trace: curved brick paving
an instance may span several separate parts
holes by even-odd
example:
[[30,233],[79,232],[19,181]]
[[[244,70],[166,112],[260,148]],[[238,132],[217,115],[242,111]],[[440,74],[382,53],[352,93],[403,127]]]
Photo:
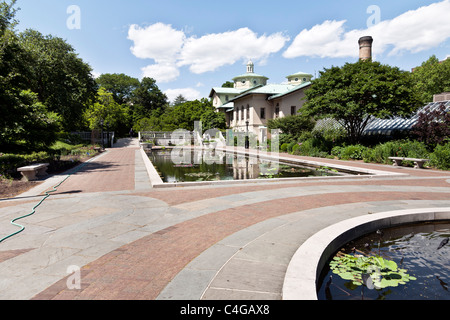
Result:
[[[406,208],[439,206],[450,207],[450,173],[354,163],[353,165],[406,173],[410,176],[399,178],[370,178],[264,183],[255,184],[164,189],[151,189],[143,174],[142,163],[136,144],[110,150],[66,181],[37,215],[29,219],[31,225],[25,234],[0,245],[0,283],[15,289],[14,293],[0,295],[4,299],[198,299],[280,299],[283,276],[290,258],[301,243],[323,227],[354,216]],[[67,286],[68,275],[66,271],[68,264],[81,266],[81,289],[70,290]],[[28,199],[0,207],[0,221],[3,225],[13,211],[17,213],[29,206]],[[24,261],[32,261],[30,268],[23,267]]]

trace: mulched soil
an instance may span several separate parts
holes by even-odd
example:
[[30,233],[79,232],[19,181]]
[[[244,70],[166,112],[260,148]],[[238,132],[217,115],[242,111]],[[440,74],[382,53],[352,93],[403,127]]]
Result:
[[[29,190],[43,182],[41,181],[24,181],[18,176],[13,179],[2,179],[0,176],[0,201],[3,200],[13,198]],[[92,156],[89,157],[77,158],[76,161],[71,161],[75,158],[69,156],[65,157],[61,157],[60,161],[53,163],[49,168],[47,172],[50,174],[56,174],[61,173],[74,167],[85,161],[89,160]]]
[[36,181],[31,181],[11,180],[1,179],[0,182],[0,200],[5,199],[12,198],[22,193],[27,191],[32,188],[40,184],[42,182]]

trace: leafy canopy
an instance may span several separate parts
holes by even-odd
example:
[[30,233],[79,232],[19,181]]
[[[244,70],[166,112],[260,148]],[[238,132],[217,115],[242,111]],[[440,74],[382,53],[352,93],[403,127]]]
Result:
[[319,78],[313,80],[311,88],[305,92],[307,101],[304,105],[304,110],[307,114],[320,118],[331,117],[338,121],[346,130],[349,140],[353,143],[358,143],[363,132],[372,117],[385,119],[395,116],[408,116],[420,106],[420,101],[415,90],[410,73],[402,71],[398,68],[367,60],[362,60],[355,63],[348,63],[341,67],[332,67],[321,72]]
[[433,54],[427,61],[423,62],[421,66],[414,69],[412,76],[415,82],[415,87],[418,92],[420,92],[420,98],[423,104],[425,104],[433,101],[433,95],[445,92],[450,92],[450,58],[440,62],[438,58]]

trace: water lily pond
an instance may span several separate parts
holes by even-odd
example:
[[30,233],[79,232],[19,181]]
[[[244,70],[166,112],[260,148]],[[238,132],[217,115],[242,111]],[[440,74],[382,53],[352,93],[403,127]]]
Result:
[[318,286],[318,300],[450,300],[450,245],[448,241],[450,234],[450,222],[432,222],[385,229],[373,233],[352,241],[346,245],[331,259],[322,273]]
[[262,159],[258,157],[222,151],[208,150],[194,150],[184,151],[173,149],[166,149],[162,150],[154,150],[147,153],[153,165],[165,183],[231,180],[265,179],[276,178],[286,178],[320,176],[333,176],[341,174],[330,168],[315,168],[299,165],[287,164],[272,160]]

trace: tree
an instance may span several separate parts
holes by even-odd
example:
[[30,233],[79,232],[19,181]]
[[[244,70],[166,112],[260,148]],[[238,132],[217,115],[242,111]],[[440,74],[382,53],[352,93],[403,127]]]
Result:
[[174,106],[182,104],[186,102],[187,102],[187,100],[184,96],[180,94],[180,95],[177,96],[173,102],[173,104]]
[[433,55],[419,67],[415,68],[412,74],[415,84],[416,90],[421,93],[420,95],[422,103],[425,104],[433,101],[433,95],[450,91],[450,58],[440,62],[437,57]]
[[222,88],[234,88],[234,83],[229,81],[226,81],[226,82],[222,84]]
[[16,23],[14,19],[16,11],[13,7],[16,1],[12,1],[9,5],[4,1],[0,3],[0,144],[2,148],[1,152],[21,152],[29,150],[43,149],[49,144],[53,142],[58,126],[59,119],[57,115],[48,111],[45,105],[39,102],[36,94],[28,90],[28,81],[32,74],[30,70],[29,62],[31,58],[29,54],[21,45],[13,29]]
[[[124,108],[123,105],[119,105],[114,99],[113,94],[109,92],[104,88],[100,88],[98,91],[98,100],[94,103],[85,111],[84,116],[86,120],[89,124],[90,129],[101,129],[103,124],[103,128],[107,127],[111,131],[124,131],[124,126],[124,122],[127,122],[127,112]],[[130,128],[125,127],[125,130],[128,129]]]
[[376,62],[364,60],[355,63],[348,63],[341,67],[333,67],[320,72],[320,77],[312,81],[312,86],[306,92],[307,101],[304,105],[304,111],[309,115],[322,118],[331,117],[338,121],[345,128],[350,143],[359,143],[362,134],[372,117],[386,119],[395,116],[408,117],[422,105],[417,93],[413,88],[414,86],[410,73],[402,71],[396,67],[393,67]]
[[103,74],[99,76],[96,80],[97,84],[105,89],[109,92],[113,94],[114,100],[119,104],[127,104],[131,102],[133,91],[139,87],[140,83],[138,79],[129,76],[122,73],[123,74]]
[[133,112],[134,122],[138,121],[140,119],[150,116],[152,110],[156,110],[159,108],[165,108],[168,102],[167,96],[163,93],[160,90],[156,84],[156,82],[153,78],[144,77],[141,81],[138,87],[133,92],[132,96],[132,100],[134,108]]
[[298,140],[302,133],[306,131],[311,131],[314,129],[315,121],[309,116],[302,114],[297,114],[295,115],[290,115],[282,118],[272,119],[269,120],[267,125],[268,129],[280,129],[282,133],[290,136],[294,140]]
[[214,129],[212,128],[223,129],[227,128],[224,115],[216,112],[211,102],[204,98],[200,100],[189,101],[179,105],[168,108],[164,115],[162,117],[162,129],[166,131],[173,131],[179,129],[184,129],[190,131],[194,131],[194,125],[196,121],[202,121],[203,130]]
[[0,35],[2,35],[3,36],[7,29],[11,30],[17,22],[14,18],[17,11],[17,9],[12,8],[15,6],[16,0],[12,0],[10,4],[8,4],[4,1],[3,0],[0,4]]
[[59,128],[60,117],[56,113],[48,112],[47,107],[38,101],[36,94],[28,90],[22,90],[14,99],[14,117],[15,121],[9,125],[2,128],[0,132],[2,151],[11,152],[18,152],[44,150],[56,140],[56,133]]
[[50,35],[44,36],[40,32],[29,29],[19,35],[20,44],[23,48],[30,56],[27,65],[31,71],[31,75],[27,81],[30,89],[34,92],[38,94],[39,101],[47,106],[48,110],[57,113],[61,116],[64,129],[68,131],[78,129],[82,116],[83,112],[86,108],[88,103],[94,98],[97,90],[97,86],[91,72],[91,67],[80,59],[75,52],[72,46],[60,38]]
[[420,112],[419,117],[417,122],[412,129],[412,134],[416,136],[419,141],[424,142],[428,146],[429,150],[433,150],[437,145],[442,143],[450,137],[450,112],[446,110],[445,104],[441,103],[437,109],[431,110],[430,106]]

